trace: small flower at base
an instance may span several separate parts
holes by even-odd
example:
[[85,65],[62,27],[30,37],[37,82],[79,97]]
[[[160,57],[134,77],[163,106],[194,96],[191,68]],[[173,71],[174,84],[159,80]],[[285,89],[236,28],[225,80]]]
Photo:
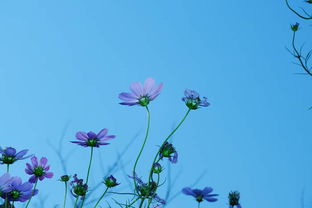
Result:
[[83,197],[85,196],[88,190],[88,185],[83,183],[83,179],[79,179],[77,178],[77,174],[76,174],[72,177],[74,178],[73,182],[72,180],[70,184],[72,187],[71,192],[73,196],[77,198],[78,197],[80,196]]
[[162,166],[158,163],[154,163],[153,168],[153,173],[157,174],[161,173],[163,169],[162,170]]
[[60,177],[59,181],[64,182],[68,182],[70,180],[70,176],[68,175],[64,175]]
[[299,23],[294,23],[296,24],[291,25],[291,30],[295,32],[299,29]]
[[105,178],[104,183],[107,187],[107,188],[111,188],[116,186],[120,184],[118,183],[117,182],[116,178],[114,178],[111,174],[109,177]]
[[230,206],[230,208],[234,208],[236,206],[237,208],[241,208],[239,201],[240,199],[240,193],[237,191],[233,191],[231,192],[230,192],[228,197]]

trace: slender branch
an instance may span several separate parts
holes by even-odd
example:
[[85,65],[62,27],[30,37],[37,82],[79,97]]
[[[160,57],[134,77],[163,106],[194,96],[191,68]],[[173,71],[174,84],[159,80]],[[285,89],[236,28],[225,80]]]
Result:
[[[310,15],[304,16],[299,13],[290,6],[288,0],[285,0],[287,7],[295,14],[299,17],[306,20],[311,20],[312,19],[312,15]],[[304,13],[306,13],[305,11]]]

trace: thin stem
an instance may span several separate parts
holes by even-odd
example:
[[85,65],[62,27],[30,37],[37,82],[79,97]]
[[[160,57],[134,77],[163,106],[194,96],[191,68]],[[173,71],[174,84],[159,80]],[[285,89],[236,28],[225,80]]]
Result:
[[[6,194],[5,203],[5,208],[8,208],[8,197]],[[7,173],[9,173],[9,164],[7,164]]]
[[139,208],[141,208],[144,202],[145,198],[143,198],[142,197],[141,202],[139,206]]
[[103,198],[106,193],[107,193],[108,189],[108,186],[97,202],[94,207],[94,208],[98,207],[97,206]]
[[200,208],[200,202],[198,202],[198,208]]
[[32,195],[28,201],[25,208],[29,208],[28,207],[35,192],[36,187],[38,182],[38,179],[37,179],[34,186],[33,190]]
[[77,197],[75,201],[74,208],[76,208],[78,203],[79,197]]
[[160,152],[160,150],[162,147],[171,137],[178,129],[180,127],[187,117],[191,110],[192,109],[188,109],[186,113],[180,122],[176,127],[166,138],[160,147],[157,153],[154,158],[150,171],[149,176],[149,184],[152,180],[153,168],[153,166],[155,163]]
[[312,76],[312,74],[310,70],[308,68],[303,62],[301,54],[300,54],[295,45],[295,41],[296,33],[294,30],[293,34],[292,43],[293,50],[294,48],[295,58],[297,58],[299,60],[300,64],[304,70],[308,75]]
[[136,167],[138,163],[140,157],[142,153],[144,148],[147,141],[148,136],[150,127],[150,112],[147,106],[146,105],[147,115],[148,116],[147,127],[146,132],[143,144],[142,145],[139,153],[136,159],[133,169],[133,179],[136,192],[137,191],[136,189],[137,187],[135,175],[136,175]]
[[113,194],[126,195],[130,195],[139,196],[137,194],[133,193],[127,193],[113,192],[107,192],[107,194]]
[[[93,153],[94,147],[91,147],[90,157],[90,161],[89,162],[87,174],[86,181],[86,186],[88,183],[89,178],[91,167],[93,157]],[[81,206],[80,208],[82,208],[84,204],[84,202],[86,197],[84,197],[82,201]]]
[[131,207],[134,203],[140,199],[140,197],[137,197],[131,204],[127,205],[126,204],[126,208]]
[[67,207],[66,206],[67,190],[68,189],[67,182],[68,181],[65,181],[65,190],[64,199],[63,208]]

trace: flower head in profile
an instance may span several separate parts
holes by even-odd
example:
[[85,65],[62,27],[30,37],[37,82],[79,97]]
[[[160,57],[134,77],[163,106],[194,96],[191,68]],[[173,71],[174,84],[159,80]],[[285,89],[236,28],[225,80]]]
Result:
[[186,89],[184,92],[185,97],[182,98],[182,101],[184,101],[186,105],[189,109],[194,110],[198,109],[200,107],[206,107],[210,105],[208,102],[206,97],[200,98],[200,94],[193,90]]
[[164,157],[168,158],[170,162],[175,163],[177,163],[178,158],[178,154],[173,145],[167,142],[165,142],[161,147],[159,153],[160,158],[163,159]]
[[229,206],[230,204],[229,208],[241,208],[241,206],[239,202],[240,198],[240,193],[237,191],[232,191],[234,192],[230,192],[228,197],[229,201]]
[[52,172],[48,172],[50,168],[49,164],[48,166],[47,163],[48,161],[46,157],[42,157],[39,162],[36,156],[33,156],[31,159],[31,164],[27,163],[26,166],[25,172],[29,175],[31,175],[30,179],[29,180],[30,183],[35,183],[38,179],[41,181],[45,178],[51,178],[53,177],[53,173]]
[[88,190],[88,185],[83,183],[83,179],[78,179],[77,175],[76,173],[73,177],[74,179],[70,184],[72,188],[71,187],[71,192],[73,196],[77,198],[77,197],[81,196],[79,197],[85,197],[86,194]]
[[111,175],[108,177],[107,176],[104,180],[104,184],[108,187],[106,188],[111,188],[116,186],[120,184],[118,183],[117,182],[117,181],[115,177]]
[[17,152],[15,148],[9,147],[2,149],[0,146],[0,154],[2,154],[2,157],[0,159],[0,164],[8,164],[8,165],[12,164],[18,160],[21,160],[26,159],[32,156],[33,155],[24,156],[27,154],[28,150],[26,149],[22,150],[19,152]]
[[152,78],[147,78],[145,81],[144,86],[143,84],[139,82],[135,82],[130,85],[130,88],[131,92],[129,93],[125,92],[119,93],[119,98],[124,101],[119,104],[123,105],[127,105],[130,106],[137,105],[146,106],[159,95],[161,90],[163,86],[163,82],[158,85],[156,85],[155,80]]
[[24,202],[30,199],[30,198],[38,193],[38,191],[37,189],[33,190],[33,184],[29,182],[22,183],[22,179],[18,177],[13,177],[13,179],[11,183],[11,190],[6,195],[7,198],[8,196],[9,201],[17,201]]
[[103,145],[108,145],[107,141],[115,138],[115,136],[113,135],[107,135],[108,131],[108,129],[104,128],[97,134],[91,131],[87,133],[81,131],[76,133],[76,139],[79,141],[72,141],[70,142],[75,143],[81,146],[88,147],[99,147]]
[[193,196],[196,200],[196,201],[200,203],[201,202],[204,200],[211,202],[213,202],[217,201],[217,198],[214,198],[219,195],[217,194],[212,194],[210,193],[214,190],[210,187],[206,187],[202,190],[198,189],[192,189],[189,187],[185,187],[187,188],[182,189],[182,191],[184,194]]
[[70,180],[70,176],[68,175],[62,175],[59,179],[59,181],[64,182],[68,182]]

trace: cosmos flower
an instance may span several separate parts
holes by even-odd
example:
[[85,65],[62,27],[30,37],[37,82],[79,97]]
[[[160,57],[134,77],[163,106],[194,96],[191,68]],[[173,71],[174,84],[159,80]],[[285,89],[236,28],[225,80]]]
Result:
[[88,147],[99,147],[102,145],[106,145],[110,144],[105,141],[107,141],[115,138],[115,136],[113,135],[107,135],[108,131],[108,129],[104,128],[97,134],[91,131],[87,133],[81,131],[76,133],[76,138],[80,141],[72,141],[70,142],[75,143],[81,146]]
[[212,194],[210,193],[214,190],[213,189],[209,187],[205,187],[203,190],[197,189],[192,189],[189,187],[185,187],[187,188],[183,188],[182,191],[184,194],[193,196],[196,200],[196,201],[200,203],[201,202],[204,200],[211,202],[213,202],[217,201],[217,198],[214,198],[219,195],[217,194]]
[[166,201],[158,196],[155,192],[157,188],[157,184],[154,182],[149,183],[145,183],[138,177],[136,173],[132,176],[128,175],[128,177],[132,178],[133,180],[134,178],[137,183],[137,189],[139,192],[140,196],[145,198],[149,198],[149,197],[153,199],[157,202],[161,204],[166,204]]
[[36,156],[34,156],[31,158],[31,162],[32,164],[27,163],[26,166],[25,172],[29,175],[32,175],[29,180],[29,182],[33,183],[37,182],[38,178],[41,182],[44,178],[51,178],[53,177],[53,173],[52,172],[48,172],[50,168],[49,164],[48,166],[47,163],[48,161],[46,157],[43,157],[41,158],[39,164]]
[[119,104],[123,105],[127,105],[130,106],[137,105],[146,106],[159,95],[161,90],[163,86],[163,83],[161,83],[157,86],[154,79],[152,78],[147,78],[145,81],[144,86],[139,82],[135,82],[130,85],[130,88],[131,92],[129,93],[125,92],[119,93],[119,98],[124,101]]
[[76,173],[73,177],[74,179],[70,184],[72,188],[71,187],[71,192],[73,196],[77,198],[77,197],[82,196],[80,197],[85,197],[86,194],[88,190],[88,185],[83,183],[83,179],[78,179],[77,175]]
[[2,154],[2,157],[0,159],[0,164],[8,164],[8,165],[12,164],[18,160],[21,160],[26,159],[32,156],[32,155],[25,156],[29,150],[25,149],[17,153],[15,148],[9,147],[8,147],[4,149],[3,150],[0,146],[0,154]]
[[184,101],[186,105],[189,109],[194,110],[198,109],[200,107],[206,107],[210,105],[207,101],[207,98],[205,97],[204,96],[201,100],[199,93],[193,90],[186,89],[184,92],[185,97],[182,98],[182,101]]
[[167,142],[165,142],[161,147],[159,153],[159,155],[161,159],[165,157],[169,159],[169,161],[173,163],[177,163],[178,158],[178,154],[173,145]]
[[33,190],[33,184],[29,182],[22,183],[22,179],[18,177],[13,177],[13,179],[10,186],[11,186],[11,188],[10,192],[8,192],[6,196],[8,197],[9,201],[17,201],[24,202],[30,199],[30,198],[38,193],[38,191],[37,189]]
[[233,207],[240,208],[241,208],[241,206],[239,202],[240,197],[240,193],[237,191],[233,191],[235,192],[230,192],[228,197],[229,201],[229,206],[230,204],[229,208],[235,208]]

